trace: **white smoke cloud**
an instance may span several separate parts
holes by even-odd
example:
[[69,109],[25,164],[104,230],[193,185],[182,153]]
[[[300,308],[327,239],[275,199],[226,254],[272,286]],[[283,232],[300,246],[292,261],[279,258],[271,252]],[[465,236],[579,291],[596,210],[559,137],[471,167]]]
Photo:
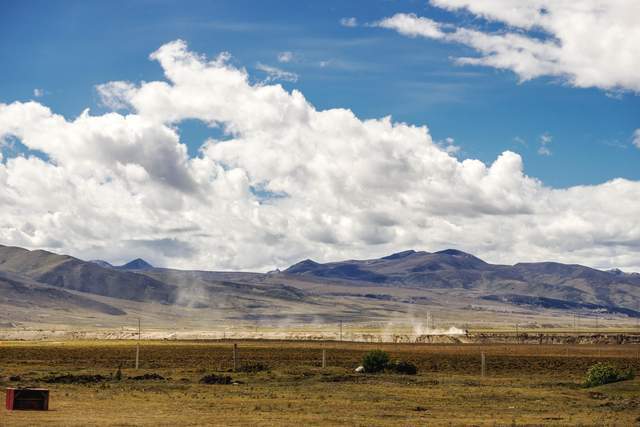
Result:
[[[111,82],[100,86],[100,94],[115,105],[125,105],[130,112],[93,115],[88,111],[70,121],[36,102],[0,104],[0,138],[16,137],[29,149],[43,152],[49,160],[21,156],[5,158],[0,166],[0,242],[12,245],[49,248],[83,257],[113,260],[138,256],[141,249],[153,264],[185,268],[270,270],[309,257],[321,260],[377,256],[408,248],[435,250],[453,246],[475,253],[490,261],[553,260],[584,263],[597,266],[640,269],[640,183],[619,178],[601,185],[554,189],[524,174],[521,156],[507,150],[489,165],[474,159],[457,160],[431,138],[427,127],[395,122],[390,118],[360,120],[348,109],[316,110],[297,89],[289,92],[279,85],[251,84],[246,71],[230,65],[226,52],[212,61],[189,51],[184,41],[174,41],[163,46],[150,56],[162,66],[167,80],[138,83]],[[181,120],[196,119],[226,132],[225,141],[207,140],[196,158],[189,158],[176,128]]]
[[640,2],[629,0],[617,0],[605,2],[597,0],[432,0],[431,5],[452,11],[466,11],[478,18],[504,25],[504,30],[491,33],[437,22],[425,17],[401,13],[384,19],[376,24],[381,27],[388,28],[410,37],[423,37],[468,45],[479,53],[478,57],[457,58],[459,64],[481,65],[513,71],[524,81],[543,76],[555,76],[564,78],[569,84],[578,87],[596,87],[614,92],[621,90],[640,92],[640,29],[637,18],[640,14]]

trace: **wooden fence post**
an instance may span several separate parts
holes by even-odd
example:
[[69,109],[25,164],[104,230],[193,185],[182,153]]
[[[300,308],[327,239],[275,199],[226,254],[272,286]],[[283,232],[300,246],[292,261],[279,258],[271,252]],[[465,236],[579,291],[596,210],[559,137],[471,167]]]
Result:
[[481,377],[483,377],[484,379],[486,372],[486,363],[485,354],[483,351],[481,354]]
[[326,349],[323,348],[322,351],[322,367],[323,369],[326,368]]
[[138,342],[136,345],[136,351],[135,368],[136,370],[139,369],[139,356],[140,346]]
[[238,353],[238,347],[236,343],[234,343],[233,346],[233,372],[236,372],[237,368],[237,364],[238,358],[237,359]]

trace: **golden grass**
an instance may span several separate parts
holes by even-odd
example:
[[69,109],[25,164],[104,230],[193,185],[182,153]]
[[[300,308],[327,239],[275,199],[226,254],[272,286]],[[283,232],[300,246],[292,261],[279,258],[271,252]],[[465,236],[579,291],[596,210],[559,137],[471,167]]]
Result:
[[[153,372],[172,379],[163,381],[110,381],[94,384],[46,384],[51,390],[50,412],[0,411],[0,425],[61,425],[68,426],[103,425],[154,425],[167,426],[188,425],[355,425],[370,426],[527,424],[532,425],[634,425],[640,415],[640,381],[636,380],[584,390],[580,385],[586,367],[598,360],[608,360],[620,366],[640,367],[639,346],[433,345],[247,341],[239,343],[241,361],[265,362],[272,370],[253,374],[228,373],[242,385],[202,385],[196,381],[205,374],[228,369],[231,365],[231,342],[142,342],[140,371],[131,369],[135,352],[135,342],[76,341],[56,343],[13,342],[0,344],[0,375],[3,386],[43,384],[40,379],[52,373],[98,373],[109,376],[122,362],[124,377]],[[364,353],[374,347],[390,351],[392,357],[413,361],[420,367],[420,374],[414,377],[395,375],[357,375],[352,372]],[[487,377],[480,378],[480,351],[487,355]],[[322,348],[327,350],[329,369],[319,368]],[[5,378],[10,375],[21,375],[21,382],[10,382]]]

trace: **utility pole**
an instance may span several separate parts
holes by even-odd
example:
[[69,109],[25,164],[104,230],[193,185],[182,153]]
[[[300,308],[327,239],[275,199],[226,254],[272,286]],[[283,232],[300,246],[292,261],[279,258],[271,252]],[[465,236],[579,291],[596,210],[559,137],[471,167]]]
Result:
[[342,341],[343,331],[343,322],[344,321],[340,320],[339,329],[339,341]]

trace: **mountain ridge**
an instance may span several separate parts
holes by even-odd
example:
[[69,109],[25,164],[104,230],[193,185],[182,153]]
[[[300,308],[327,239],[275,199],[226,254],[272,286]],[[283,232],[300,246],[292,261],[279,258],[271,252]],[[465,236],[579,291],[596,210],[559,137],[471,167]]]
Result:
[[[519,263],[511,265],[491,264],[471,254],[455,249],[446,249],[434,252],[408,250],[373,259],[340,261],[321,263],[308,259],[296,263],[282,271],[278,270],[267,273],[227,272],[157,268],[139,258],[120,266],[97,261],[86,261],[41,250],[30,250],[0,245],[0,274],[12,275],[29,284],[18,289],[13,285],[0,286],[0,305],[18,301],[17,295],[38,300],[43,307],[52,308],[58,300],[67,311],[84,305],[86,310],[115,315],[147,303],[173,306],[172,312],[207,312],[230,319],[280,319],[349,318],[360,321],[380,319],[418,311],[436,309],[464,313],[477,307],[498,313],[518,312],[533,315],[549,311],[560,313],[579,312],[590,316],[605,313],[620,317],[640,317],[640,275],[615,271],[604,271],[576,264],[564,264],[555,262]],[[62,304],[60,294],[45,296],[53,288],[85,298],[75,299],[73,304]],[[115,309],[94,304],[96,299]],[[160,310],[158,316],[166,315],[166,310]]]
[[[564,264],[556,262],[523,262],[510,265],[490,264],[471,254],[455,249],[447,249],[435,252],[409,250],[372,260],[355,260],[321,263],[310,260],[302,261],[284,270],[283,274],[356,282],[373,282],[381,284],[445,289],[449,288],[480,289],[509,292],[517,291],[523,295],[544,296],[585,304],[624,305],[632,302],[637,305],[640,297],[640,275],[604,271],[577,264]],[[609,292],[608,287],[634,287],[635,294],[630,298],[628,289],[618,289],[625,292]]]

